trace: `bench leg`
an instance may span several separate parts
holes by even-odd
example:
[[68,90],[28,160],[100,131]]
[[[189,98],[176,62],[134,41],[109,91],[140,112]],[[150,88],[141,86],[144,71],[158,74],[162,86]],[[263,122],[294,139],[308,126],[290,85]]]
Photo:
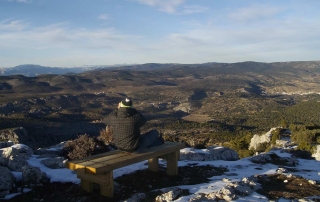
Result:
[[177,152],[173,152],[169,154],[165,155],[165,159],[167,160],[167,174],[170,175],[177,175],[178,173],[178,157],[179,157],[178,153],[179,151]]
[[105,174],[105,175],[107,182],[106,184],[100,184],[100,194],[107,197],[113,197],[114,192],[113,179],[113,171],[111,171]]
[[149,170],[156,172],[159,170],[159,163],[158,158],[152,158],[148,160],[148,164]]
[[91,192],[92,194],[93,190],[93,183],[89,181],[82,179],[81,180],[81,188],[86,191],[89,192]]

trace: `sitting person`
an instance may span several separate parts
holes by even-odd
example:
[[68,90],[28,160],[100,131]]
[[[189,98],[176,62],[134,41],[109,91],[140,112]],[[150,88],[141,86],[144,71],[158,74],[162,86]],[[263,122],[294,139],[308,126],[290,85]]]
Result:
[[143,152],[146,148],[154,146],[158,146],[164,143],[164,141],[157,130],[152,130],[144,134],[140,134],[140,129],[146,122],[145,117],[141,114],[134,108],[130,99],[126,98],[126,99],[121,101],[118,105],[118,108],[112,112],[106,117],[102,121],[107,125],[112,126],[113,132],[113,136],[115,145],[121,150],[129,152],[139,153]]

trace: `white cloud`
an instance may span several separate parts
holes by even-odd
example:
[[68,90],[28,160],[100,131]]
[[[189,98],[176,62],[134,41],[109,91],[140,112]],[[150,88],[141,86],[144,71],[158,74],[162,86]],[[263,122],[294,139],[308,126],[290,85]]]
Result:
[[185,0],[133,0],[143,4],[148,5],[154,7],[155,7],[164,12],[169,13],[171,14],[176,12],[176,8],[185,2]]
[[272,7],[265,5],[260,4],[258,5],[253,5],[249,7],[243,8],[238,9],[231,12],[230,13],[228,17],[232,20],[240,22],[247,22],[259,20],[268,18],[272,17],[282,11],[283,9],[276,7]]
[[131,50],[135,50],[136,46],[134,45],[133,41],[137,41],[140,37],[129,35],[125,35],[118,32],[114,28],[90,30],[86,29],[72,29],[68,27],[68,23],[64,22],[50,25],[42,27],[31,28],[18,31],[15,29],[8,30],[8,25],[2,26],[2,27],[7,28],[8,32],[0,32],[0,43],[2,46],[2,48],[7,47],[7,48],[38,49],[64,48],[71,49],[77,48],[85,50],[86,49],[106,49]]
[[182,14],[180,15],[187,14],[201,13],[209,9],[208,7],[205,7],[197,5],[193,5],[189,6],[184,6],[184,8],[176,14]]
[[15,20],[8,19],[0,21],[0,30],[7,31],[20,31],[27,27],[28,25],[27,21],[25,20]]
[[8,0],[6,1],[12,2],[25,3],[32,3],[32,0]]
[[98,19],[103,20],[108,20],[109,18],[107,14],[100,14],[98,17]]

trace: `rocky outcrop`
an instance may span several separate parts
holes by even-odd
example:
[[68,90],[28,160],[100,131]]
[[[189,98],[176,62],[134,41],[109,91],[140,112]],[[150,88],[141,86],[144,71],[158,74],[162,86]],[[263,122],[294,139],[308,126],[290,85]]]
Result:
[[252,137],[249,147],[250,150],[254,150],[256,151],[258,147],[262,144],[266,144],[270,143],[272,135],[272,132],[277,129],[277,127],[275,128],[271,128],[268,132],[263,135],[258,135],[256,134]]
[[238,153],[234,150],[226,147],[214,146],[210,146],[212,147],[208,147],[203,153],[194,152],[193,153],[194,149],[189,148],[185,150],[181,150],[180,153],[180,160],[200,161],[206,161],[219,160],[234,161],[239,159]]
[[11,189],[12,189],[14,182],[14,177],[10,170],[8,168],[1,166],[0,167],[0,198],[2,198],[8,194],[9,194]]
[[21,143],[26,143],[28,141],[29,137],[27,131],[22,127],[18,127],[16,128],[11,128],[0,130],[0,141],[3,142],[11,141],[16,144]]
[[189,113],[190,109],[191,111],[191,107],[190,103],[182,103],[180,104],[176,107],[173,108],[174,111],[182,111],[188,113]]
[[243,178],[242,181],[238,182],[231,182],[227,184],[221,190],[214,192],[213,192],[206,194],[198,194],[194,197],[189,200],[195,202],[210,201],[218,201],[222,200],[227,201],[231,201],[236,199],[240,196],[242,197],[251,195],[255,190],[261,189],[261,186],[256,182],[258,178],[252,177],[248,178]]
[[17,144],[10,147],[0,149],[0,164],[7,167],[12,171],[21,171],[22,167],[26,165],[28,165],[27,161],[32,154],[33,156],[33,152],[31,148],[25,145],[21,144]]

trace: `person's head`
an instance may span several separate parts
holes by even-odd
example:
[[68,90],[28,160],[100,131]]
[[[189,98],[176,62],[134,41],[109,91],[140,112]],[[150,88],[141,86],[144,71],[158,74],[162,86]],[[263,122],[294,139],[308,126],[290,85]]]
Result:
[[132,102],[129,98],[125,98],[127,99],[121,101],[118,105],[118,108],[122,107],[123,108],[131,108],[132,106]]

